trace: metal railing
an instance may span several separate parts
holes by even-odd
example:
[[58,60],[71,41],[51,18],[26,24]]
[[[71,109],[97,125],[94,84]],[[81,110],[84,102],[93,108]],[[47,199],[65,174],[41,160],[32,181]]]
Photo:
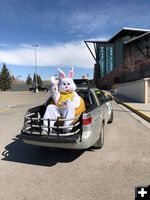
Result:
[[[81,118],[83,117],[79,116],[79,115],[73,118],[67,119],[60,118],[54,119],[45,119],[40,117],[40,113],[30,113],[26,115],[25,118],[24,126],[22,130],[22,134],[26,135],[39,136],[47,136],[53,137],[59,139],[62,137],[65,138],[65,137],[69,137],[75,135],[76,135],[77,138],[82,133],[81,128]],[[62,123],[64,124],[65,121],[72,121],[75,123],[72,123],[68,126],[63,126]],[[55,122],[54,126],[50,126],[50,122],[52,121],[56,121]],[[47,127],[45,124],[44,126],[44,121],[47,121]],[[44,132],[42,131],[45,130]],[[81,140],[81,137],[80,138]]]

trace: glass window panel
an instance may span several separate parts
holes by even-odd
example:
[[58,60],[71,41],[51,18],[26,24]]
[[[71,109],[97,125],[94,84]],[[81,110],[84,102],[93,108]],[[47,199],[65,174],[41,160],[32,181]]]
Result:
[[102,77],[106,74],[113,70],[114,66],[114,57],[113,59],[114,55],[114,51],[112,45],[108,44],[104,44],[103,46],[102,43],[99,47],[99,56],[100,72],[100,77]]
[[113,47],[106,47],[106,73],[107,73],[113,70]]
[[105,59],[104,52],[105,54],[104,49],[104,48],[105,47],[101,46],[99,52],[99,56],[100,60],[99,58],[100,70],[100,77],[104,76],[105,72],[105,69],[104,71],[105,67]]

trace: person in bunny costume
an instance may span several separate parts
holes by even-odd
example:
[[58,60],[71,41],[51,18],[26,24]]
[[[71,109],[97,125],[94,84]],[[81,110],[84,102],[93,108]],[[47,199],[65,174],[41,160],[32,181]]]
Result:
[[[66,77],[65,73],[60,69],[58,69],[59,73],[59,77],[60,79],[59,81],[54,78],[56,77],[51,77],[50,82],[51,87],[50,88],[50,92],[52,97],[54,101],[54,104],[52,104],[48,105],[46,111],[44,115],[44,119],[56,119],[61,116],[65,119],[70,119],[74,118],[77,114],[81,114],[85,109],[84,101],[82,99],[75,91],[76,90],[76,86],[73,80],[73,74],[74,76],[73,68],[71,68],[69,72],[68,77]],[[70,121],[64,121],[64,126],[69,126],[73,121],[68,120]],[[54,126],[55,121],[50,121],[50,126]],[[46,125],[47,127],[48,123],[47,120],[44,120],[44,125]]]

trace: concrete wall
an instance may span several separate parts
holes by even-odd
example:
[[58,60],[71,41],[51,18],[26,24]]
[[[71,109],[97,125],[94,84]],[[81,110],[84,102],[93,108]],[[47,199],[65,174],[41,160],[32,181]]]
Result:
[[150,103],[150,78],[147,82],[147,102]]
[[125,83],[118,84],[117,87],[117,93],[124,96],[134,99],[140,102],[146,103],[150,103],[150,78],[144,78],[146,79],[142,79],[137,81]]

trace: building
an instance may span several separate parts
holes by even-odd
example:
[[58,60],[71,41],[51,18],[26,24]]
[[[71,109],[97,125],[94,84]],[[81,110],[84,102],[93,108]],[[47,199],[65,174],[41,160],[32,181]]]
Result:
[[[140,62],[148,58],[150,58],[150,30],[146,29],[129,28],[125,27],[124,28],[111,38],[109,40],[105,41],[85,41],[85,42],[95,61],[94,72],[94,80],[96,84],[102,82],[108,82],[107,78],[107,74],[109,74],[113,71],[117,71],[113,77],[113,81],[108,81],[113,82],[115,78],[115,76],[118,76],[117,69],[125,64],[127,66],[129,71],[134,71],[137,66],[138,66]],[[90,44],[93,44],[94,48],[94,52],[90,49]]]

